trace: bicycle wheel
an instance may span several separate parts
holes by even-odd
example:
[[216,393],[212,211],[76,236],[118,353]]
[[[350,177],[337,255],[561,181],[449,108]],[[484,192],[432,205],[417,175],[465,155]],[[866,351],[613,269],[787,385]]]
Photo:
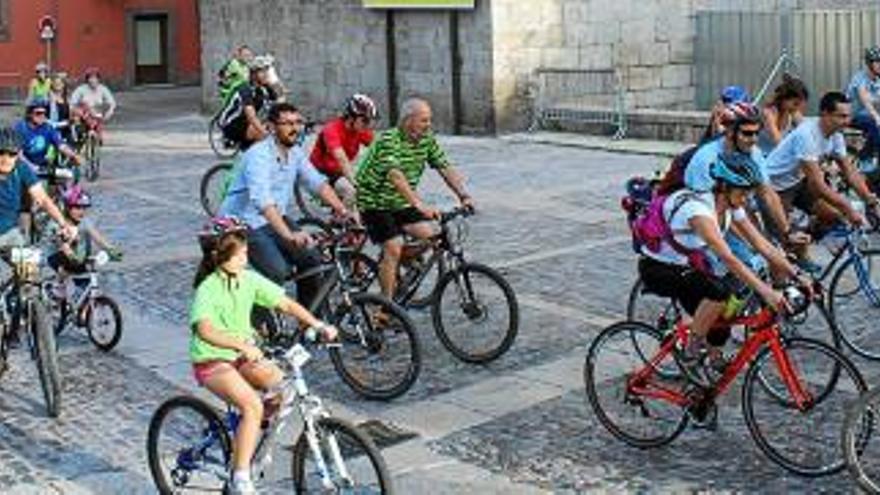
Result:
[[28,327],[33,337],[34,349],[34,356],[36,360],[38,372],[47,409],[48,415],[54,418],[59,416],[61,405],[61,393],[60,376],[57,359],[57,348],[54,331],[51,329],[47,310],[43,302],[36,300],[27,302],[26,315]]
[[221,204],[230,180],[229,173],[233,169],[233,164],[229,163],[220,163],[210,168],[202,177],[199,188],[201,205],[206,214],[211,217],[215,216]]
[[880,494],[880,441],[877,437],[878,419],[880,419],[880,389],[876,389],[867,393],[847,412],[841,438],[842,447],[850,473],[863,490],[872,494]]
[[[352,424],[337,418],[323,417],[314,422],[313,439],[311,445],[308,429],[301,434],[295,445],[292,462],[292,474],[296,494],[325,493],[392,494],[391,478],[382,455],[370,438]],[[321,473],[320,465],[325,465],[327,472],[326,480]]]
[[227,142],[217,121],[219,115],[215,115],[209,122],[208,131],[208,139],[212,150],[219,159],[229,159],[235,156],[239,150],[235,147],[227,146]]
[[880,263],[880,251],[865,251],[860,258],[851,258],[841,265],[834,275],[829,288],[829,312],[843,342],[858,355],[871,360],[880,360],[880,327],[876,323],[880,315],[880,269],[869,268]]
[[840,352],[824,343],[812,339],[794,338],[783,342],[784,353],[793,371],[793,377],[813,400],[801,409],[790,395],[783,401],[768,392],[766,386],[758,383],[758,373],[774,381],[772,388],[778,390],[785,388],[782,375],[769,347],[764,349],[750,366],[744,379],[742,402],[744,417],[750,433],[759,448],[772,460],[786,469],[803,476],[816,477],[837,473],[844,468],[844,459],[839,440],[840,430],[846,411],[867,388],[864,379],[854,365]]
[[347,265],[349,272],[349,281],[356,291],[366,292],[373,283],[378,277],[378,264],[374,259],[362,252],[358,251],[350,254]]
[[93,182],[98,179],[100,162],[98,138],[93,132],[90,132],[86,139],[84,147],[84,157],[86,161],[85,174],[87,180]]
[[325,219],[329,216],[327,208],[323,207],[323,204],[319,198],[311,194],[302,184],[301,180],[298,179],[294,184],[294,193],[295,201],[304,218],[309,219]]
[[[675,323],[679,320],[681,313],[677,305],[668,298],[656,295],[646,291],[640,278],[633,285],[629,295],[626,312],[626,318],[630,321],[638,321],[654,327],[664,336],[673,331]],[[679,376],[680,370],[674,361],[668,361],[665,366],[657,369],[658,373],[668,378],[675,378]],[[650,352],[642,352],[638,346],[638,341],[633,343],[642,356],[646,364],[651,356]]]
[[369,399],[389,400],[404,394],[413,384],[419,375],[421,366],[420,343],[413,322],[402,308],[381,295],[360,293],[351,295],[351,305],[340,305],[333,309],[331,321],[340,331],[340,346],[330,348],[330,356],[335,368],[345,383],[357,393]]
[[514,342],[518,331],[518,304],[513,290],[506,280],[495,270],[487,266],[474,263],[466,263],[447,273],[439,281],[431,310],[434,329],[439,339],[452,354],[464,362],[480,364],[493,361],[506,352]]
[[87,310],[86,319],[86,325],[89,338],[94,345],[102,351],[108,352],[114,348],[118,343],[121,337],[122,331],[122,314],[116,302],[109,297],[101,295],[94,298],[91,302]]
[[[594,340],[590,347],[585,361],[584,374],[586,393],[589,402],[600,423],[617,438],[632,446],[640,448],[652,448],[664,445],[675,439],[687,425],[688,419],[685,409],[672,401],[637,393],[629,383],[632,375],[647,367],[643,353],[647,351],[652,358],[660,351],[664,337],[654,328],[644,323],[627,321],[615,324],[603,330]],[[650,373],[641,384],[640,388],[662,389],[683,392],[688,383],[681,373],[671,379],[659,373]],[[655,369],[678,366],[671,352],[658,362]]]
[[[433,302],[439,285],[439,281],[446,272],[443,259],[439,258],[434,266],[426,273],[424,278],[420,281],[419,286],[405,305],[409,308],[419,309],[427,307]],[[415,278],[415,274],[409,272],[412,270],[419,270],[411,263],[401,263],[399,280],[406,280]],[[424,257],[430,255],[430,251],[423,254]],[[405,288],[401,290],[408,291]]]
[[147,442],[148,465],[156,488],[163,495],[191,491],[197,493],[208,491],[220,493],[228,476],[227,467],[231,458],[231,445],[228,431],[215,410],[199,399],[189,396],[178,396],[168,400],[159,407],[150,420]]

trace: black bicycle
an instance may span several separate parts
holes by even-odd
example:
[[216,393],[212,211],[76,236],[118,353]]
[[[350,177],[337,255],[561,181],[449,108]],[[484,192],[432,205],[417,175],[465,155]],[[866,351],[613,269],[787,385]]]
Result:
[[12,267],[13,275],[0,286],[0,356],[0,377],[8,366],[7,356],[10,348],[24,332],[31,357],[36,363],[39,377],[49,417],[58,417],[60,413],[61,399],[61,388],[57,357],[57,348],[54,335],[50,326],[46,301],[40,280],[40,265],[42,254],[41,249],[34,247],[9,247],[0,249],[0,258]]
[[[518,332],[519,318],[517,298],[511,286],[498,271],[484,264],[466,261],[462,244],[467,237],[468,225],[464,219],[473,214],[473,209],[459,207],[441,214],[439,234],[427,241],[409,241],[404,247],[394,299],[399,304],[407,308],[417,308],[430,306],[433,325],[438,339],[454,356],[465,362],[479,364],[491,362],[505,353],[512,345]],[[358,286],[369,287],[377,280],[379,263],[359,250],[352,255],[352,270],[358,274]]]
[[[323,280],[308,310],[338,328],[340,333],[340,345],[328,348],[334,367],[345,383],[357,393],[368,399],[389,400],[402,395],[414,384],[420,372],[421,365],[420,342],[414,324],[402,307],[380,295],[363,292],[358,280],[351,272],[352,256],[357,254],[348,241],[347,229],[333,229],[325,225],[317,225],[315,229],[308,228],[316,237],[325,262],[319,266],[293,275],[288,281],[296,282],[309,277],[321,277]],[[277,345],[291,345],[302,342],[304,335],[296,322],[261,308],[256,308],[252,317],[254,326],[267,342]]]

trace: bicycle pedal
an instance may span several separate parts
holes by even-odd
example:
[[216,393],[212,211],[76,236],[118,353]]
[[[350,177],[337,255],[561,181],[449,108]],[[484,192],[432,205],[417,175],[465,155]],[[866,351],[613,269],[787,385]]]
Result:
[[687,410],[692,422],[693,429],[701,429],[709,431],[717,431],[718,427],[718,407],[714,401],[707,402],[703,401],[691,405]]

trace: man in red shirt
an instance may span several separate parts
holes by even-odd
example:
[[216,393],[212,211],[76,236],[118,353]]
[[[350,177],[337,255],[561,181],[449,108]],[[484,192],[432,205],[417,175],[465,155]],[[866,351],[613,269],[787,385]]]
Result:
[[355,94],[346,100],[342,116],[327,122],[319,134],[310,157],[311,162],[317,170],[326,175],[340,197],[348,208],[353,211],[355,199],[355,182],[353,161],[359,153],[361,146],[369,146],[373,140],[374,134],[371,128],[378,115],[375,103],[364,94]]

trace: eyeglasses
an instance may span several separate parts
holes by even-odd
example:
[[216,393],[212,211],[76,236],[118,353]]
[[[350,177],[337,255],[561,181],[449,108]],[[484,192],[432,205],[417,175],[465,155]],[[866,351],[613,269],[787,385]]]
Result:
[[296,120],[288,121],[279,121],[274,124],[277,126],[295,126],[300,125],[298,126],[304,125],[305,121],[302,119],[294,119]]
[[745,137],[756,137],[760,132],[760,130],[741,130],[740,129],[739,134]]
[[46,111],[41,109],[42,110],[35,110],[31,112],[31,115],[36,116],[44,116],[48,113]]
[[18,152],[17,150],[5,149],[0,149],[0,156],[14,157],[17,156]]

